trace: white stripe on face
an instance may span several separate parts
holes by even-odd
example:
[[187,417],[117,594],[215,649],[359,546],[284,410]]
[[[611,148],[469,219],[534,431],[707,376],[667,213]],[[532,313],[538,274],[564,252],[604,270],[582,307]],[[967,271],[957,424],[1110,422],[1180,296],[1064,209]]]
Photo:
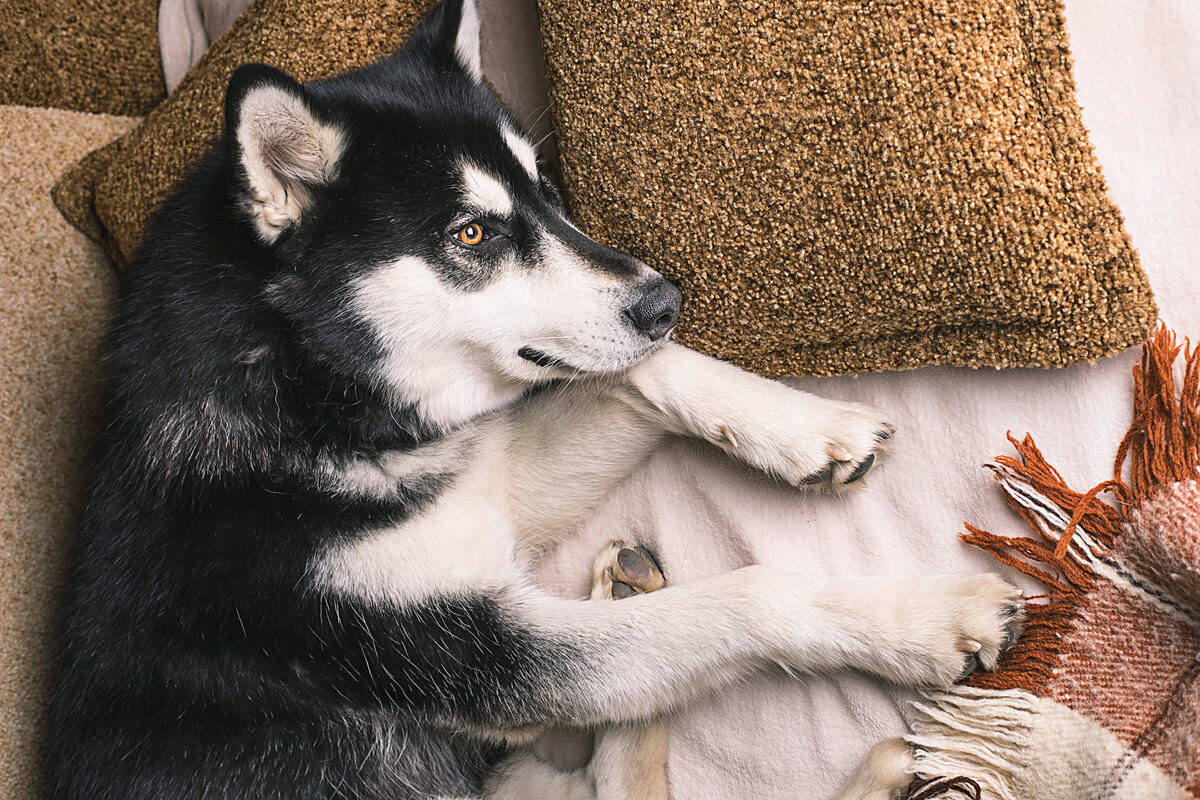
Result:
[[462,163],[462,177],[463,197],[466,203],[481,212],[503,217],[511,216],[514,208],[512,199],[505,187],[497,178],[468,163]]
[[537,158],[535,148],[524,138],[507,125],[503,125],[501,131],[505,142],[517,160],[533,180],[537,180]]

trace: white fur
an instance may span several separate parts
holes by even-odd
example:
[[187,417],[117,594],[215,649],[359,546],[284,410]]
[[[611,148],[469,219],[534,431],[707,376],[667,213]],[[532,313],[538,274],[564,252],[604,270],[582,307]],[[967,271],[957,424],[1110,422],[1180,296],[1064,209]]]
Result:
[[455,40],[455,54],[461,65],[475,81],[482,81],[480,36],[480,20],[475,0],[462,0],[462,8],[458,31]]
[[471,317],[483,312],[485,303],[478,295],[457,291],[440,279],[422,259],[408,255],[361,278],[355,288],[355,304],[362,316],[371,324],[386,352],[382,373],[403,402],[414,403],[427,420],[452,427],[514,402],[526,388],[522,381],[496,368],[488,351],[475,345],[471,335]]
[[880,449],[881,439],[877,435],[895,430],[877,410],[862,405],[827,400],[757,377],[724,362],[717,362],[672,342],[630,371],[630,380],[672,431],[707,439],[733,456],[795,485],[835,460],[834,483],[843,482],[866,456]]
[[501,126],[501,133],[506,144],[518,162],[532,179],[537,180],[538,175],[536,150],[531,143],[506,124]]
[[[543,431],[531,430],[524,446],[515,448],[514,417],[499,417],[482,427],[478,452],[470,458],[470,468],[425,511],[412,520],[361,542],[326,553],[314,570],[322,587],[377,602],[403,603],[440,591],[505,586],[510,605],[530,629],[555,639],[571,641],[592,654],[596,680],[579,699],[579,723],[630,720],[658,714],[741,675],[753,665],[776,661],[801,671],[858,667],[903,684],[947,684],[962,671],[966,652],[978,649],[985,665],[994,664],[1005,632],[1003,607],[1017,602],[1017,590],[994,575],[921,579],[842,579],[818,581],[764,567],[754,567],[615,603],[580,603],[549,598],[517,579],[516,538],[523,534],[522,518],[512,516],[512,475],[530,468],[530,461],[561,458],[552,449],[567,446],[577,458],[574,482],[591,466],[589,456],[620,463],[608,450],[621,447],[621,442],[594,441],[588,453],[569,438],[541,437],[542,449],[533,445]],[[689,388],[647,401],[627,394],[613,408],[659,420],[661,407],[703,410],[713,397],[691,394],[712,386],[702,371],[725,372],[721,362],[697,356]],[[546,397],[569,405],[578,400],[566,392]],[[691,358],[664,350],[650,360]],[[779,386],[804,405],[803,395]],[[563,516],[571,519],[576,509],[564,509]],[[605,385],[589,384],[592,393]]]
[[982,642],[988,665],[993,667],[1006,632],[1003,608],[1018,601],[1019,591],[995,575],[906,578],[814,579],[764,566],[755,566],[612,603],[586,603],[558,600],[526,590],[516,608],[531,629],[557,639],[570,640],[590,655],[595,677],[578,699],[578,717],[565,722],[581,725],[635,721],[666,713],[706,692],[720,688],[767,663],[778,663],[796,672],[860,669],[901,685],[942,686],[955,681],[963,670],[969,642]]
[[499,179],[474,165],[464,162],[460,168],[463,201],[479,213],[490,214],[500,217],[508,217],[513,213],[514,207],[512,197]]
[[345,148],[344,133],[336,126],[318,120],[300,97],[278,86],[260,85],[249,90],[242,102],[238,116],[237,138],[242,150],[241,158],[252,192],[248,205],[259,233],[264,241],[271,242],[288,226],[299,222],[310,201],[309,186],[325,182],[336,176],[338,162]]
[[361,457],[345,463],[325,462],[321,465],[337,491],[348,494],[383,499],[396,497],[402,482],[411,485],[443,475],[453,474],[469,455],[479,439],[477,430],[468,429],[459,433],[411,450],[388,451],[370,459]]

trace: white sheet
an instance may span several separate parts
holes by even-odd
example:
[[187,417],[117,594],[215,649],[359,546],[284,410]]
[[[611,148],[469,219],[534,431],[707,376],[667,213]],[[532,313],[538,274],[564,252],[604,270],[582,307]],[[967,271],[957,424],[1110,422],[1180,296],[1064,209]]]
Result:
[[[1009,452],[1004,431],[1032,432],[1043,452],[1076,487],[1086,488],[1110,476],[1113,455],[1129,421],[1131,353],[1095,365],[1055,371],[930,368],[910,372],[796,381],[800,387],[822,394],[872,403],[888,410],[902,427],[892,454],[869,476],[867,489],[848,497],[806,496],[770,484],[696,443],[671,442],[614,496],[581,538],[557,556],[545,573],[561,592],[583,593],[583,567],[606,538],[635,537],[658,551],[671,581],[679,582],[758,561],[823,574],[904,574],[993,569],[993,562],[956,540],[964,520],[1015,536],[1026,531],[979,466],[996,454]],[[1067,0],[1067,13],[1082,112],[1114,197],[1152,281],[1164,321],[1200,339],[1200,271],[1194,256],[1200,245],[1200,4],[1193,0]],[[679,714],[673,723],[670,774],[673,796],[693,800],[752,797],[797,800],[828,798],[872,741],[903,731],[904,695],[855,676],[814,679],[802,683],[778,674],[756,679]]]

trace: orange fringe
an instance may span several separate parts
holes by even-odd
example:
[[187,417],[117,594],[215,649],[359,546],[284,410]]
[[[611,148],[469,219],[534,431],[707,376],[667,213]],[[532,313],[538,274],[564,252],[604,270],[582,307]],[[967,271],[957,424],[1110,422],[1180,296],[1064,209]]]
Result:
[[[1129,513],[1163,486],[1183,480],[1200,478],[1200,347],[1180,348],[1173,333],[1161,325],[1152,340],[1144,345],[1142,356],[1134,370],[1134,410],[1131,425],[1121,442],[1114,463],[1114,477],[1083,493],[1074,492],[1055,468],[1046,461],[1028,434],[1020,442],[1009,432],[1008,437],[1020,457],[1000,456],[995,460],[1070,514],[1070,523],[1057,542],[1043,534],[1033,514],[1006,495],[1011,506],[1020,513],[1036,534],[1035,538],[999,536],[967,524],[962,540],[991,552],[996,560],[1040,581],[1047,588],[1049,603],[1029,606],[1027,623],[1018,644],[1005,654],[996,673],[975,673],[965,683],[980,688],[999,689],[1020,688],[1036,692],[1049,682],[1064,645],[1064,638],[1097,581],[1093,571],[1070,556],[1071,540],[1077,526],[1082,525],[1101,547],[1110,549],[1129,519]],[[1183,349],[1186,365],[1182,387],[1177,396],[1172,366]],[[1100,500],[1106,491],[1115,497],[1115,506]],[[1129,483],[1121,474],[1129,462]]]
[[1183,347],[1177,344],[1175,335],[1161,326],[1152,341],[1143,347],[1143,358],[1133,371],[1135,408],[1133,422],[1121,443],[1114,466],[1114,478],[1119,480],[1126,457],[1130,460],[1130,494],[1134,505],[1139,505],[1162,486],[1197,477],[1200,473],[1200,361],[1197,350],[1186,340],[1184,380],[1178,397],[1173,376],[1173,365]]

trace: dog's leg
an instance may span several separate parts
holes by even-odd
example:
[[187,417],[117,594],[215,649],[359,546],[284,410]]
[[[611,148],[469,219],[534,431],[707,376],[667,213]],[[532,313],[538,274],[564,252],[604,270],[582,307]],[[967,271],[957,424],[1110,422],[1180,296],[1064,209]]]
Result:
[[[608,726],[598,733],[594,754],[587,768],[598,800],[667,800],[666,764],[668,741],[666,724],[655,718],[647,722]],[[604,548],[594,563],[592,599],[621,599],[658,590],[666,586],[665,577],[653,556],[642,547],[628,547],[624,542],[614,541]]]
[[666,800],[668,793],[666,766],[668,742],[666,725],[658,720],[651,722],[608,726],[599,735],[595,753],[587,771],[594,781],[596,800]]
[[494,586],[444,595],[414,606],[394,605],[370,593],[375,581],[364,584],[369,593],[350,602],[324,597],[318,626],[308,636],[331,666],[328,677],[339,691],[394,698],[425,718],[495,730],[512,730],[558,723],[579,727],[648,720],[776,662],[803,673],[858,669],[903,685],[948,685],[978,664],[990,669],[1016,634],[1020,619],[1019,590],[994,575],[815,580],[766,566],[754,566],[610,603],[559,600],[500,573]]
[[794,485],[830,482],[836,486],[856,481],[869,470],[882,446],[896,429],[877,411],[861,404],[832,401],[792,389],[780,383],[767,380],[671,342],[628,372],[628,385],[647,413],[656,416],[669,431],[704,438],[733,456]]
[[601,500],[653,450],[667,431],[707,439],[734,457],[795,485],[829,481],[838,486],[855,481],[867,472],[894,429],[877,411],[866,406],[823,399],[749,373],[671,342],[622,377],[585,379],[549,388],[521,403],[510,413],[511,447],[508,455],[511,503],[523,543],[533,551],[546,552],[585,521]]
[[[663,722],[656,721],[609,726],[598,731],[557,728],[542,735],[532,746],[533,759],[529,751],[520,751],[505,761],[489,781],[488,800],[526,800],[531,797],[555,800],[579,797],[588,800],[667,800],[666,772],[667,732]],[[593,563],[593,588],[590,599],[596,601],[616,600],[661,589],[665,586],[665,579],[657,562],[645,548],[627,546],[625,542],[613,541],[604,547]]]

